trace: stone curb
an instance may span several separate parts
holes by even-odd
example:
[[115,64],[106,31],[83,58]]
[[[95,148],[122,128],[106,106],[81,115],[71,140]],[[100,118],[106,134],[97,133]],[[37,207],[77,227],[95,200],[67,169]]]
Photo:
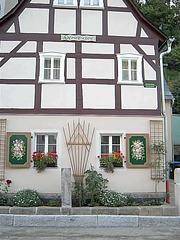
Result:
[[85,228],[94,227],[159,227],[180,227],[180,217],[169,217],[147,216],[134,216],[100,215],[82,215],[84,216],[76,215],[58,215],[60,216],[54,215],[49,216],[41,215],[22,215],[4,214],[0,214],[0,226],[24,227],[58,227],[62,228],[66,227],[87,227]]
[[139,206],[117,207],[65,207],[16,207],[0,206],[0,214],[5,214],[24,215],[125,215],[146,216],[179,216],[178,213],[178,209],[174,206],[163,205],[161,206]]

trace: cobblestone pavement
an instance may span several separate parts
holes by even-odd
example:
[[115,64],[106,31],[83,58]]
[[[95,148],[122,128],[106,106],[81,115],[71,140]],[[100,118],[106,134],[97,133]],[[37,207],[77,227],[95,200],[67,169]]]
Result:
[[95,240],[93,239],[100,240],[109,240],[113,239],[124,240],[176,240],[180,239],[180,228],[137,228],[139,227],[131,228],[127,227],[115,228],[47,228],[37,227],[39,228],[29,227],[4,227],[0,226],[0,239],[5,240],[33,240],[31,239],[41,240]]

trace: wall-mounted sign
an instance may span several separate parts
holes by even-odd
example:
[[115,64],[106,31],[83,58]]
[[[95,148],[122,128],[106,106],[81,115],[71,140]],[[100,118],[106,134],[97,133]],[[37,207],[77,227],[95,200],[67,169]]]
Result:
[[156,88],[157,85],[154,83],[144,83],[144,87],[147,88]]
[[29,133],[16,133],[10,132],[8,133],[7,134],[7,158],[6,165],[13,168],[15,167],[22,168],[26,168],[30,167],[31,154],[30,153],[31,149],[30,148],[31,138],[31,134]]
[[61,35],[61,40],[64,41],[81,41],[92,42],[96,42],[96,36],[91,36],[85,35],[87,36],[79,35]]
[[149,167],[149,135],[147,134],[127,134],[126,137],[126,144],[127,166],[129,168],[145,168]]

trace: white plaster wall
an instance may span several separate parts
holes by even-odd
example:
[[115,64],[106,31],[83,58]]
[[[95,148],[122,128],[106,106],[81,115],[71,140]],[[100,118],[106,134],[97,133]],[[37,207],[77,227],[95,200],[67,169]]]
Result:
[[[138,23],[134,16],[129,12],[113,12],[109,11],[108,14],[108,35],[113,36],[127,36],[134,37],[136,36],[137,26]],[[117,24],[118,23],[120,24]]]
[[83,84],[83,108],[92,109],[115,109],[115,87],[111,85],[103,85],[87,84]]
[[74,53],[75,51],[75,43],[65,42],[44,42],[43,45],[43,52],[52,52],[67,53]]
[[120,44],[120,53],[123,54],[140,54],[135,48],[132,44]]
[[0,108],[9,108],[27,109],[32,109],[34,108],[34,104],[35,86],[33,85],[23,85],[5,84],[1,84],[0,87]]
[[146,33],[143,28],[141,28],[141,32],[140,36],[143,37],[148,38],[149,37]]
[[145,78],[145,80],[157,80],[156,73],[156,72],[144,58],[144,68],[145,72],[144,70]]
[[21,48],[17,51],[21,53],[22,52],[36,52],[37,44],[38,43],[34,41],[30,41],[28,42],[25,44],[23,44],[25,45],[21,47]]
[[82,23],[81,34],[85,34],[98,35],[102,35],[102,11],[100,11],[82,10],[82,20],[81,18]]
[[121,7],[126,8],[127,7],[123,0],[108,0],[107,2],[107,6],[112,7]]
[[128,86],[122,85],[121,88],[121,92],[122,108],[125,109],[157,109],[157,88],[144,88],[144,86]]
[[75,10],[61,9],[55,9],[55,20],[54,33],[67,34],[75,34],[76,32],[76,12]]
[[36,59],[34,58],[12,58],[6,62],[1,68],[1,78],[4,79],[35,79],[35,75]]
[[15,33],[15,27],[13,23],[11,26],[7,31],[9,33]]
[[[90,123],[92,128],[95,127],[95,133],[87,167],[89,169],[91,163],[97,171],[102,173],[104,178],[108,178],[109,182],[108,187],[117,191],[133,193],[138,192],[155,192],[155,182],[150,177],[150,169],[127,169],[125,162],[123,168],[116,168],[114,173],[106,173],[101,169],[99,167],[99,161],[97,157],[100,153],[99,132],[107,132],[115,133],[119,132],[128,133],[149,133],[150,120],[164,120],[160,117],[146,117],[116,116],[117,117],[109,116],[78,116],[80,115],[72,116],[67,115],[65,116],[57,116],[17,115],[1,115],[1,118],[7,119],[7,132],[35,132],[38,130],[47,131],[45,130],[58,132],[58,168],[48,168],[42,173],[37,173],[33,166],[32,162],[30,169],[13,169],[7,168],[5,179],[11,179],[13,183],[10,188],[10,191],[15,191],[26,188],[35,189],[42,193],[59,193],[61,180],[60,171],[60,167],[70,167],[70,163],[63,133],[63,126],[67,131],[67,125],[69,122],[71,127],[74,120],[76,124],[80,120],[81,124],[85,119],[86,124]],[[161,192],[165,191],[165,183],[160,183],[158,186],[158,191]],[[122,139],[123,143],[123,147],[122,151],[126,157],[125,139]],[[32,146],[31,155],[34,151],[33,138],[32,140]]]
[[8,53],[12,51],[20,42],[21,41],[1,41],[0,46],[0,52],[3,53]]
[[37,4],[35,3],[40,4],[49,4],[50,2],[50,0],[31,0],[31,3],[34,3]]
[[93,43],[82,43],[82,53],[98,54],[114,54],[114,46],[113,44],[109,44]]
[[70,79],[75,79],[75,73],[76,75],[75,68],[75,59],[71,58],[67,58],[67,78]]
[[47,9],[38,9],[34,8],[30,9],[26,8],[20,15],[19,17],[20,31],[22,33],[48,33],[49,15],[49,10]]
[[41,107],[44,108],[75,108],[76,106],[76,88],[75,84],[43,84],[42,87],[42,98]]
[[139,45],[140,48],[148,55],[155,55],[155,50],[153,45]]
[[114,79],[114,60],[112,59],[82,59],[82,77],[85,78],[90,78],[107,79]]

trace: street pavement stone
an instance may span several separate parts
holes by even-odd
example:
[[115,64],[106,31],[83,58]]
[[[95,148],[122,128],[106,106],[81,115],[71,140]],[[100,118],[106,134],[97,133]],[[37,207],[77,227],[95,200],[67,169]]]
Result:
[[180,235],[180,227],[174,228],[160,228],[156,227],[140,228],[119,227],[113,228],[112,227],[106,228],[59,228],[45,227],[47,228],[39,227],[38,228],[32,227],[0,227],[0,240],[30,240],[34,239],[41,240],[95,240],[93,239],[100,240],[109,240],[113,239],[120,240],[178,240]]

